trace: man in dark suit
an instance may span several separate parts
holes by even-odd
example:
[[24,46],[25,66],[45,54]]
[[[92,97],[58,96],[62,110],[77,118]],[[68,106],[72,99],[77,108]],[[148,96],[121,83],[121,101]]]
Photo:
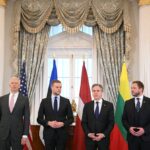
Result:
[[109,102],[104,100],[102,97],[103,88],[102,85],[98,84],[94,84],[92,87],[92,93],[94,100],[85,104],[83,111],[82,120],[82,126],[86,136],[86,150],[108,150],[109,148],[109,136],[112,129],[114,125],[114,111],[112,103]]
[[129,150],[149,150],[150,148],[150,98],[144,96],[143,94],[144,88],[144,84],[140,81],[133,81],[132,84],[131,88],[131,92],[134,98],[131,99],[125,102],[124,110],[123,114],[122,119],[123,124],[127,131],[127,137]]
[[20,79],[14,76],[12,77],[11,77],[9,85],[10,87],[10,93],[1,97],[0,98],[0,150],[10,150],[10,147],[12,147],[12,150],[22,150],[23,146],[26,142],[27,141],[27,137],[29,130],[30,117],[29,112],[29,105],[28,98],[23,96],[18,92],[20,87]]
[[66,127],[70,125],[73,121],[73,114],[70,102],[69,101],[69,100],[61,96],[60,95],[62,86],[60,81],[58,80],[54,80],[53,79],[51,88],[52,90],[52,94],[50,98],[47,98],[43,99],[40,105],[37,121],[38,123],[44,126],[43,137],[45,142],[45,146],[46,150],[65,150],[65,147],[67,138],[67,134]]

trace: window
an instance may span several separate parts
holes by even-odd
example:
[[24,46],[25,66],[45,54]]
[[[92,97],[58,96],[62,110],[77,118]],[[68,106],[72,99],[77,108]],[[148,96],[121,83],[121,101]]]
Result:
[[[65,31],[65,30],[61,24],[57,25],[59,26],[53,26],[51,27],[49,36],[51,37],[60,33],[64,31]],[[92,27],[88,27],[84,25],[80,28],[80,31],[90,35],[92,36]]]
[[89,83],[91,88],[92,80],[92,40],[92,28],[84,26],[82,27],[78,33],[72,34],[67,33],[62,26],[63,25],[57,25],[59,26],[51,27],[50,34],[49,33],[50,39],[48,45],[48,81],[47,85],[49,82],[53,65],[53,56],[55,55],[56,64],[57,68],[58,78],[62,83],[62,91],[61,95],[68,98],[71,102],[74,99],[77,105],[78,105],[79,94],[80,90],[81,75],[82,71],[83,61],[85,61],[85,65],[87,70],[89,81]]
[[[70,99],[70,100],[75,99],[77,105],[78,103],[79,93],[80,89],[81,75],[82,71],[83,61],[85,61],[85,65],[87,70],[89,81],[90,86],[91,88],[92,80],[92,58],[88,58],[84,60],[82,59],[84,58],[73,57],[71,58],[58,58],[54,59],[56,60],[57,71],[58,75],[58,79],[61,80],[62,84],[62,91],[61,95]],[[48,82],[50,79],[51,73],[53,65],[53,58],[49,58],[48,61]]]

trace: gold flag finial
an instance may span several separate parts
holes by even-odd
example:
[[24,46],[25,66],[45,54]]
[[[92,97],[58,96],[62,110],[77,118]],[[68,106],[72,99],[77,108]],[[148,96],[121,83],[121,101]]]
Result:
[[74,112],[78,111],[76,109],[77,106],[75,100],[73,98],[72,102],[71,107],[72,105],[72,111]]

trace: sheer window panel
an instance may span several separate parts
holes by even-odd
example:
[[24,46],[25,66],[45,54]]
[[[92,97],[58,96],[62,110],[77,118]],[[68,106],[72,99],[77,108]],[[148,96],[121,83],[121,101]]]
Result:
[[84,25],[80,28],[80,31],[90,35],[94,34],[93,33],[92,28]]
[[58,76],[59,78],[63,78],[70,77],[70,62],[69,58],[59,58],[57,59],[56,60],[56,65],[58,65],[57,70]]
[[56,26],[52,26],[50,29],[49,36],[51,36],[49,37],[54,36],[64,31],[64,29],[62,25],[60,24]]
[[[56,26],[52,26],[50,29],[49,36],[51,37],[56,35],[64,31],[65,31],[65,30],[61,24],[60,24]],[[90,35],[93,35],[92,27],[90,27],[83,25],[80,29],[80,31]]]
[[[62,83],[62,91],[61,95],[68,98],[72,102],[73,98],[78,106],[79,95],[81,82],[81,77],[82,71],[83,61],[85,61],[85,65],[87,70],[89,80],[89,84],[91,88],[92,80],[92,58],[87,58],[85,59],[77,57],[77,59],[74,55],[74,57],[62,58],[56,58],[56,64],[57,68],[58,78]],[[53,58],[49,58],[49,62],[47,63],[51,63],[48,68],[49,68],[49,72],[48,70],[49,76],[48,74],[49,78],[50,81],[50,77],[53,65]]]
[[71,89],[70,78],[69,77],[67,78],[63,77],[63,78],[60,77],[59,79],[62,83],[62,90],[61,95],[67,98],[71,101],[70,97],[71,99]]

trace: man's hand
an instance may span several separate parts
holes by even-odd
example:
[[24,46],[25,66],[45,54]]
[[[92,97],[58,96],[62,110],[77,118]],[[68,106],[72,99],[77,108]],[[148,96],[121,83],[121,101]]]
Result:
[[[133,135],[138,137],[144,134],[145,132],[143,128],[139,127],[130,127],[129,132]],[[133,129],[136,129],[134,128],[139,129],[137,132]]]
[[133,130],[138,127],[131,127],[130,126],[129,131],[132,135],[136,136],[136,132]]
[[48,126],[53,127],[51,128],[56,128],[56,121],[48,121]]
[[62,122],[56,122],[56,128],[60,128],[64,126],[64,123]]
[[139,130],[135,133],[135,136],[139,136],[138,137],[143,135],[145,132],[143,128],[142,127],[138,127]]
[[100,133],[96,134],[95,142],[96,141],[101,141],[105,136],[103,133]]
[[64,126],[64,123],[63,122],[53,121],[48,121],[48,125],[53,128],[60,128]]
[[94,142],[96,137],[95,134],[96,133],[89,133],[88,135],[89,139],[90,137]]
[[27,137],[25,138],[26,137],[22,137],[21,141],[21,145],[25,145],[27,141]]

